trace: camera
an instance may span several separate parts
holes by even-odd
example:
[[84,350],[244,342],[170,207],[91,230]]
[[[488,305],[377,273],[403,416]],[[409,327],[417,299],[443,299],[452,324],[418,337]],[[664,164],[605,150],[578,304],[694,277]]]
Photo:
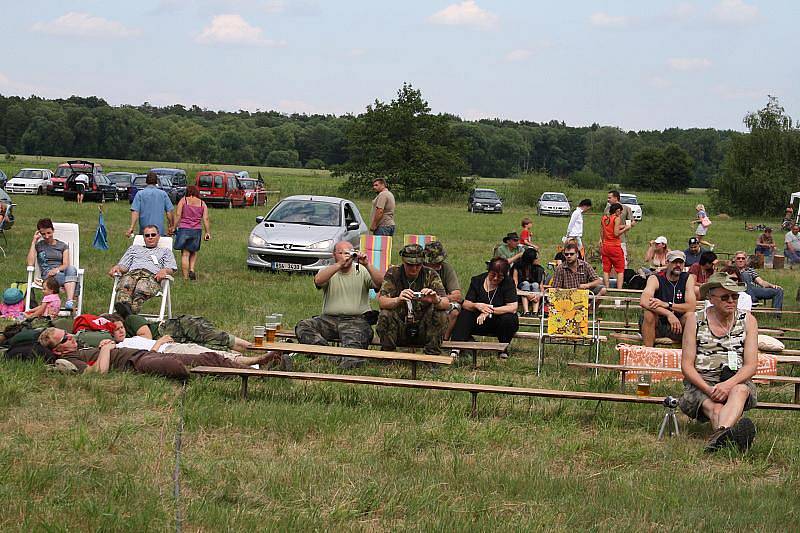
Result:
[[678,399],[677,399],[672,396],[668,396],[664,398],[663,403],[666,408],[675,409],[678,405]]
[[350,253],[350,257],[353,261],[357,261],[358,259],[358,253],[357,251],[353,251]]
[[421,299],[423,296],[422,292],[416,291],[414,291],[413,294],[414,298],[417,299]]
[[420,332],[418,323],[411,323],[406,326],[406,338],[416,339],[419,335],[419,331]]

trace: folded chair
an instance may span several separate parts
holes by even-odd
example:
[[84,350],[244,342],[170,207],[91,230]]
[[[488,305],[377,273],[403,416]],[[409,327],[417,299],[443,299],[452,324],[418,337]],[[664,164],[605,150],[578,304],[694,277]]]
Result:
[[438,241],[438,239],[435,235],[419,234],[404,234],[404,246],[410,244],[418,244],[423,247],[431,242]]
[[[54,238],[67,244],[69,249],[70,264],[76,268],[78,275],[78,280],[76,284],[76,305],[73,311],[78,315],[82,314],[82,305],[84,294],[84,275],[85,271],[80,266],[80,236],[78,224],[54,222]],[[27,266],[27,289],[25,299],[25,312],[31,309],[32,294],[34,289],[42,290],[42,274],[39,269],[38,261],[34,261],[34,266]],[[59,316],[69,316],[70,312],[63,308],[59,313]]]
[[[172,318],[171,287],[171,283],[175,279],[168,275],[161,282],[161,290],[156,296],[161,296],[161,301],[158,315],[141,313],[139,314],[150,321],[161,322],[165,317]],[[118,286],[121,276],[120,274],[115,274],[114,279],[108,313],[113,313],[117,295]],[[173,242],[172,237],[166,237],[163,236],[159,238],[157,247],[172,250]],[[133,245],[145,246],[143,235],[140,234],[135,236]]]
[[13,225],[14,221],[13,208],[17,205],[13,203],[10,204],[5,204],[6,208],[3,219],[0,223],[0,235],[3,239],[4,245],[5,246],[0,246],[0,251],[3,255],[3,257],[6,257],[6,252],[4,247],[8,247],[7,239],[5,234],[6,230],[10,229]]
[[[595,355],[595,363],[599,363],[600,341],[600,333],[599,324],[596,318],[596,300],[587,289],[563,289],[547,288],[541,307],[538,353],[537,376],[541,372],[546,344],[568,344],[574,346],[589,346]],[[545,316],[545,309],[548,309],[548,317]]]
[[[381,272],[385,272],[389,268],[391,259],[392,249],[392,236],[362,235],[360,239],[360,251],[366,254],[370,264]],[[370,297],[374,299],[377,295],[373,289],[370,289]]]

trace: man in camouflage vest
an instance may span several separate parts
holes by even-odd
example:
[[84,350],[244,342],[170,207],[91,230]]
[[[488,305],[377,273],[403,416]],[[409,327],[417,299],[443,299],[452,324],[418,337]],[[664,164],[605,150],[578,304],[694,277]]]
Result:
[[449,309],[446,311],[448,319],[448,326],[444,337],[445,341],[449,339],[460,311],[463,298],[458,277],[452,265],[445,261],[447,254],[441,242],[439,241],[433,241],[425,245],[424,251],[425,255],[425,260],[424,265],[436,271],[439,275],[445,288],[447,298],[450,303]]
[[444,286],[439,276],[433,269],[423,266],[425,254],[423,248],[416,244],[410,244],[403,247],[400,252],[403,263],[399,266],[391,266],[386,272],[378,299],[381,310],[376,329],[381,341],[381,350],[394,351],[397,346],[423,345],[425,354],[436,355],[441,354],[441,345],[447,326],[447,320],[445,312],[449,307],[449,303]]

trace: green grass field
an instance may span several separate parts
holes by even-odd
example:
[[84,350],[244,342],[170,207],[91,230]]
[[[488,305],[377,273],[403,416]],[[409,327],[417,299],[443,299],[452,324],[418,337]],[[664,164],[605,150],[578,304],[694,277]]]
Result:
[[[238,380],[192,379],[185,388],[166,380],[130,374],[76,377],[52,374],[40,365],[3,362],[0,373],[0,529],[25,531],[110,530],[162,530],[174,528],[177,511],[186,530],[642,530],[796,530],[800,519],[799,416],[770,410],[752,413],[760,434],[748,456],[725,452],[709,457],[701,451],[707,428],[681,420],[682,436],[658,443],[655,436],[664,412],[652,406],[480,396],[478,420],[469,418],[469,395],[286,381],[252,381],[250,401],[240,401]],[[213,240],[201,248],[197,282],[175,281],[174,312],[202,314],[244,337],[269,312],[283,312],[289,324],[320,311],[321,299],[309,276],[248,271],[245,266],[247,237],[261,209],[211,210]],[[38,217],[81,224],[82,265],[87,271],[85,311],[100,313],[107,307],[112,283],[105,273],[130,242],[122,235],[129,221],[128,202],[105,205],[112,250],[104,253],[90,248],[98,216],[95,204],[64,203],[60,198],[17,196],[17,224],[8,234],[7,258],[0,258],[0,286],[25,277],[25,257]],[[464,202],[435,205],[398,203],[398,233],[433,233],[443,241],[464,287],[480,271],[493,246],[535,208],[511,208],[501,215],[469,215]],[[617,376],[570,370],[565,361],[587,358],[581,351],[551,349],[542,378],[536,378],[535,343],[515,342],[509,361],[480,357],[478,371],[465,362],[452,368],[420,371],[421,378],[575,390],[616,391]],[[701,192],[686,195],[642,194],[646,218],[631,234],[632,256],[642,258],[647,241],[662,233],[682,248],[692,232],[693,205],[708,198]],[[715,220],[708,237],[722,250],[751,249],[758,234],[745,231],[743,219]],[[327,178],[265,170],[265,180],[276,179],[282,192],[331,192],[338,185]],[[551,256],[568,219],[534,217],[534,237]],[[796,309],[797,271],[764,272],[765,277],[786,287],[787,307]],[[183,414],[180,500],[174,499],[175,436]],[[369,364],[359,372],[408,378],[405,366]],[[791,387],[760,387],[759,398],[765,401],[791,401]],[[300,359],[297,370],[338,372],[326,361]],[[606,191],[572,191],[571,198],[588,196],[602,206]],[[679,382],[654,385],[654,394],[680,393]],[[585,233],[596,241],[599,216],[588,216]],[[603,347],[602,360],[616,360],[612,344]],[[363,214],[369,214],[369,200],[358,201]]]

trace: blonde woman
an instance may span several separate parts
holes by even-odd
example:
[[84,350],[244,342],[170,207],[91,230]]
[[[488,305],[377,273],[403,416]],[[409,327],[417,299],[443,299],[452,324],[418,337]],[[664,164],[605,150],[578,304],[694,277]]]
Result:
[[705,239],[708,229],[711,224],[703,204],[697,204],[696,206],[697,218],[692,221],[691,225],[697,224],[695,232],[697,238],[701,245],[707,246],[712,251],[715,245]]

